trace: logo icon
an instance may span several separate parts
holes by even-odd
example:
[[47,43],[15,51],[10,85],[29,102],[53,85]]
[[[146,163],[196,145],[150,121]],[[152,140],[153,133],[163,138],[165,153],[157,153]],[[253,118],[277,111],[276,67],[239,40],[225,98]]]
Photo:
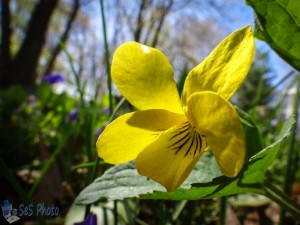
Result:
[[12,206],[12,202],[11,202],[8,200],[4,200],[1,205],[2,211],[2,213],[7,222],[11,224],[11,223],[15,222],[20,219],[17,215],[18,214],[17,209],[13,209]]

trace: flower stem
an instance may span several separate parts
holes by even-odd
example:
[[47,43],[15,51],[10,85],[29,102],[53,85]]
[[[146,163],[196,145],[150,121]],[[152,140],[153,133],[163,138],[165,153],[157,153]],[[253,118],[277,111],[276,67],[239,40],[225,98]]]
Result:
[[[291,132],[289,147],[288,153],[287,164],[285,173],[285,177],[283,189],[285,194],[290,195],[291,191],[291,185],[293,184],[294,180],[295,168],[294,168],[296,163],[295,159],[295,155],[298,155],[295,151],[295,145],[297,129],[297,122],[296,122]],[[297,82],[296,93],[294,99],[293,109],[293,113],[295,116],[296,121],[298,121],[298,116],[300,96],[300,81],[298,78]],[[280,215],[280,224],[284,224],[285,216],[285,211],[286,210],[282,209]]]
[[173,213],[171,218],[173,223],[175,223],[177,220],[179,216],[185,207],[188,202],[187,200],[183,200],[181,201],[180,201],[178,205],[175,209]]
[[115,200],[114,203],[113,213],[114,215],[114,225],[118,225],[118,213],[117,200]]
[[220,200],[220,225],[225,225],[226,223],[226,217],[227,201],[227,197],[221,197]]
[[81,106],[84,106],[84,92],[81,86],[81,82],[80,81],[79,76],[75,69],[72,56],[71,55],[67,49],[64,43],[62,42],[60,42],[60,46],[65,53],[69,62],[73,76],[74,76],[77,89],[78,93],[79,93],[80,101]]
[[275,202],[287,211],[293,215],[299,218],[300,218],[300,205],[299,205],[292,200],[291,201],[290,197],[275,186],[274,186],[272,182],[266,181],[264,183],[265,195]]
[[112,121],[114,118],[116,114],[125,101],[125,99],[123,96],[122,98],[112,112],[109,119],[108,118],[108,123],[112,122]]
[[106,63],[107,79],[107,83],[109,94],[109,107],[111,114],[113,111],[113,104],[112,87],[112,83],[110,65],[110,53],[107,38],[106,26],[106,22],[104,8],[103,0],[100,0],[101,13],[102,23],[102,30],[105,48],[105,57]]
[[[106,67],[107,77],[107,83],[109,94],[109,108],[111,117],[110,117],[109,121],[111,120],[113,113],[113,104],[112,87],[112,83],[110,65],[110,53],[107,38],[106,25],[106,21],[105,17],[103,0],[100,0],[101,15],[102,23],[102,30],[104,42],[105,52]],[[92,174],[90,177],[90,182],[92,182],[95,178],[97,174],[97,167],[100,160],[99,157],[96,157],[95,164],[94,168],[93,166]],[[89,203],[87,206],[86,204],[85,217],[86,217],[90,211],[91,206]],[[114,205],[115,207],[117,206],[115,205]],[[117,219],[116,217],[115,220]]]

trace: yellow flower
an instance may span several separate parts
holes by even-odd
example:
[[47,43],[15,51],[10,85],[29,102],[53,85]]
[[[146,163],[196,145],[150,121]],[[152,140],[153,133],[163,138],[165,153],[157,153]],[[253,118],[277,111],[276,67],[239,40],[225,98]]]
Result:
[[242,168],[245,155],[245,137],[243,128],[236,110],[228,101],[243,81],[251,65],[255,51],[253,34],[250,25],[234,32],[221,42],[208,57],[188,74],[184,86],[181,101],[177,90],[173,75],[173,70],[165,55],[159,50],[134,42],[129,42],[122,45],[115,51],[112,62],[112,78],[121,93],[138,111],[122,115],[107,126],[97,141],[98,155],[107,162],[113,164],[123,163],[135,159],[138,172],[142,175],[150,178],[166,187],[167,191],[173,191],[186,179],[199,158],[205,150],[211,150],[215,157],[222,172],[225,176],[232,177],[236,176]]

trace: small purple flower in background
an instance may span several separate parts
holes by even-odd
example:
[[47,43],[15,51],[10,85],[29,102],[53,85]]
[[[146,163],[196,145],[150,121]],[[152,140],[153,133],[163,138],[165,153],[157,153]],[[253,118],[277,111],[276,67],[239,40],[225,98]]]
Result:
[[95,131],[94,136],[95,134],[95,145],[96,143],[98,138],[101,134],[103,132],[103,128],[101,129],[102,128],[97,128]]
[[103,129],[96,129],[95,134],[96,138],[97,136],[98,138],[103,131]]
[[278,120],[276,119],[272,119],[270,123],[271,127],[275,127],[278,123]]
[[51,85],[53,85],[57,83],[60,83],[65,81],[65,79],[62,75],[58,74],[47,74],[49,75],[45,75],[42,80],[45,82],[46,82]]
[[90,107],[90,101],[89,100],[85,100],[84,102],[84,106],[88,107],[89,105]]
[[73,224],[75,225],[97,225],[97,218],[96,214],[90,213],[83,222],[77,222]]
[[110,109],[108,108],[104,108],[103,111],[105,114],[110,115]]
[[79,113],[80,112],[76,109],[77,110],[74,110],[68,114],[68,120],[71,121],[76,121]]

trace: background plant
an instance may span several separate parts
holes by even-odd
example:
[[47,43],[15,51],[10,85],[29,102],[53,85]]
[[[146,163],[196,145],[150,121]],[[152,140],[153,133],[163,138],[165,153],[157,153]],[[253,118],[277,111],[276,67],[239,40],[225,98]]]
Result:
[[[220,174],[208,154],[206,158],[212,165],[200,164],[200,169],[206,171],[199,183],[189,191],[182,190],[170,196],[160,191],[134,199],[124,195],[114,202],[103,201],[102,197],[118,196],[114,193],[93,193],[93,199],[84,194],[77,195],[89,185],[94,178],[99,177],[93,184],[104,184],[98,182],[121,167],[112,168],[96,157],[95,142],[102,129],[115,117],[131,110],[132,106],[122,99],[114,88],[109,96],[107,82],[110,57],[106,57],[108,50],[111,54],[117,46],[129,39],[157,47],[164,51],[174,66],[178,83],[179,91],[188,71],[200,62],[220,40],[231,31],[244,25],[232,22],[242,20],[243,13],[228,13],[232,7],[239,11],[236,1],[172,1],[153,1],[143,0],[132,3],[125,1],[105,1],[101,12],[100,2],[79,0],[67,1],[19,1],[1,0],[0,102],[0,154],[1,178],[6,182],[0,187],[2,199],[11,199],[14,203],[33,202],[58,203],[62,210],[59,218],[27,218],[27,220],[37,220],[41,223],[72,223],[72,214],[77,207],[77,221],[82,221],[85,213],[96,211],[103,224],[216,224],[224,218],[224,207],[216,207],[225,202],[221,196],[235,195],[227,200],[227,219],[235,217],[240,224],[248,222],[249,209],[254,211],[257,219],[263,224],[277,223],[275,215],[267,216],[265,210],[271,209],[272,204],[269,200],[259,201],[250,192],[269,195],[268,189],[260,189],[266,178],[276,192],[285,194],[281,199],[289,196],[299,202],[299,141],[298,118],[299,96],[299,22],[297,1],[266,1],[262,4],[255,0],[246,1],[256,14],[250,20],[255,22],[256,36],[273,49],[259,51],[247,80],[233,101],[238,105],[245,127],[248,142],[249,158],[263,149],[269,147],[265,167],[266,173],[260,174],[259,186],[239,187],[236,183],[241,177],[234,181],[223,179],[211,180]],[[281,212],[281,224],[297,224],[300,218],[290,212],[289,205],[297,211],[297,206],[287,200],[287,205],[283,205],[288,212]],[[291,65],[287,70],[278,72],[275,67],[273,50]],[[65,78],[63,83],[48,84],[43,78],[49,74],[59,74]],[[221,184],[226,187],[210,196],[199,195],[197,191],[203,191]],[[240,191],[248,193],[243,207],[238,200]],[[103,20],[107,28],[107,34],[103,33],[100,16],[104,12],[107,18]],[[71,205],[77,196],[77,202],[92,204],[88,207]],[[249,207],[253,198],[260,204]],[[105,50],[103,34],[107,36],[107,49]],[[131,164],[122,169],[133,172]],[[296,121],[294,127],[292,119],[286,119],[293,114]],[[263,42],[257,42],[257,49],[261,47]],[[128,180],[140,179],[128,176]],[[253,171],[257,171],[259,167],[253,167]],[[184,197],[178,199],[179,194]]]

